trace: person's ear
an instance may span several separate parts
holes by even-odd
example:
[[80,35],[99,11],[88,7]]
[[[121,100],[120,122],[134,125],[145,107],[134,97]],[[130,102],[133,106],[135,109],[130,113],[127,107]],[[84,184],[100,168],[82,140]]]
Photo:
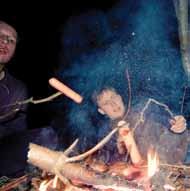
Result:
[[102,109],[98,108],[98,112],[102,114],[103,115],[105,115],[105,113]]

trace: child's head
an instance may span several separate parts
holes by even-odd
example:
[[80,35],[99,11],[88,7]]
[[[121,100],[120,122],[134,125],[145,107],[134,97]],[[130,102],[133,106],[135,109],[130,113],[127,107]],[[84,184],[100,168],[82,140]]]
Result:
[[98,110],[101,114],[105,114],[106,115],[110,118],[114,120],[115,119],[122,118],[124,116],[125,112],[125,107],[123,101],[121,97],[114,89],[108,88],[107,89],[103,89],[96,97],[96,101],[98,106]]

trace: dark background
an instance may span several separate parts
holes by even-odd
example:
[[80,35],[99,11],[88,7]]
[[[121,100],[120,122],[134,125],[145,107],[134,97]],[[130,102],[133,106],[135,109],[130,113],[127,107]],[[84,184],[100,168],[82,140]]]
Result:
[[[60,39],[65,22],[70,18],[68,17],[79,15],[93,9],[105,11],[109,10],[117,1],[115,0],[93,0],[86,2],[83,0],[78,1],[72,0],[61,2],[45,2],[45,3],[37,1],[19,3],[15,3],[7,1],[1,3],[0,19],[15,27],[18,33],[19,39],[15,55],[7,67],[12,74],[26,84],[30,97],[32,96],[36,99],[44,98],[55,92],[48,84],[48,80],[54,73],[58,65],[58,56],[60,48]],[[49,109],[48,104],[41,104],[39,105],[30,105],[29,107],[28,114],[29,128],[37,128],[48,124],[51,120],[52,114]]]

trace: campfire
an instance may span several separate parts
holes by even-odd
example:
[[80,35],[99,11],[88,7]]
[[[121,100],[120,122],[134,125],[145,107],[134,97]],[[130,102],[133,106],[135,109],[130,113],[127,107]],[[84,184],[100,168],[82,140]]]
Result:
[[[148,150],[146,159],[143,159],[140,153],[134,137],[134,131],[139,125],[139,124],[144,122],[144,114],[152,102],[153,103],[162,107],[169,113],[172,118],[171,123],[171,130],[175,132],[183,132],[186,128],[186,122],[182,116],[174,116],[167,106],[153,99],[149,99],[142,110],[139,119],[133,129],[129,129],[129,124],[125,121],[120,121],[116,127],[94,147],[84,153],[83,153],[76,156],[68,157],[75,148],[78,142],[78,139],[75,141],[63,152],[51,150],[45,147],[36,144],[30,143],[28,154],[28,163],[37,168],[37,174],[33,173],[32,175],[28,174],[22,177],[16,179],[10,180],[3,177],[2,182],[2,187],[0,184],[0,191],[7,191],[17,187],[20,190],[54,191],[89,191],[93,190],[108,191],[148,191],[161,190],[168,191],[177,190],[181,191],[190,189],[190,166],[168,164],[160,162],[158,153],[152,147]],[[126,162],[118,161],[111,164],[106,164],[102,161],[98,161],[92,155],[102,148],[117,132],[120,138],[123,142],[130,156],[130,161]],[[72,98],[75,102],[79,103],[83,100],[80,96],[66,86],[63,86],[59,91],[67,92],[67,96]],[[52,85],[60,87],[59,81],[53,79]],[[120,152],[119,147],[117,152]]]
[[[26,184],[30,184],[31,190],[44,191],[89,191],[93,190],[108,191],[144,191],[163,190],[167,191],[176,190],[188,190],[189,182],[190,167],[165,164],[160,163],[158,155],[154,149],[150,148],[147,154],[147,161],[140,165],[135,165],[122,162],[116,162],[115,164],[101,168],[98,172],[88,168],[85,164],[90,162],[83,159],[93,152],[94,152],[94,148],[80,155],[73,157],[68,157],[68,155],[76,144],[76,140],[65,152],[54,151],[44,147],[31,143],[29,147],[28,158],[28,162],[38,167],[39,173],[38,175],[27,175],[11,181],[1,187],[0,186],[0,191],[10,190],[14,188],[21,188],[21,185]],[[161,184],[160,177],[164,175],[165,180],[163,184],[158,186],[157,184]],[[183,189],[181,183],[183,179]],[[82,162],[77,162],[82,159]],[[27,191],[28,189],[22,189]],[[184,184],[186,180],[186,185]]]
[[[30,144],[30,148],[28,156],[29,162],[50,173],[51,174],[46,173],[46,175],[40,180],[33,179],[33,184],[37,190],[41,191],[56,190],[91,190],[95,189],[100,190],[123,190],[128,191],[137,190],[151,190],[151,179],[158,170],[159,164],[157,153],[151,149],[148,153],[147,161],[147,165],[145,164],[137,166],[125,163],[117,163],[109,166],[100,172],[92,170],[86,168],[85,163],[71,162],[68,161],[73,161],[73,157],[69,158],[64,153],[50,150],[46,148],[34,144]],[[85,153],[74,158],[79,160],[80,156],[84,157]]]
[[[27,175],[12,181],[6,184],[0,188],[0,191],[12,190],[10,188],[15,188],[24,183],[30,184],[31,190],[46,191],[89,191],[93,190],[108,191],[140,191],[167,190],[165,191],[174,190],[186,190],[179,186],[178,179],[182,180],[182,173],[188,177],[184,178],[189,180],[188,175],[190,171],[190,167],[186,166],[178,166],[160,163],[158,155],[154,149],[150,148],[147,154],[147,160],[140,164],[134,164],[123,162],[118,162],[108,165],[101,163],[95,163],[100,168],[89,168],[89,164],[96,160],[85,158],[90,156],[104,145],[117,130],[113,130],[99,143],[94,147],[86,152],[77,156],[71,157],[68,156],[77,144],[78,140],[75,141],[68,149],[63,152],[52,150],[32,143],[29,145],[28,162],[37,167],[40,172],[38,176],[36,175],[31,176]],[[165,181],[163,182],[160,181],[161,176]],[[181,177],[178,173],[180,169]],[[188,182],[186,186],[190,186]],[[184,181],[182,186],[185,186]],[[178,181],[178,188],[176,185]]]

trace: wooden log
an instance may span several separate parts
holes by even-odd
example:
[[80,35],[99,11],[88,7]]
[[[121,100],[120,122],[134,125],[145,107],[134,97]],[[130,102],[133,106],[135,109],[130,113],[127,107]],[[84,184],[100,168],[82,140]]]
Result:
[[28,158],[28,162],[36,166],[41,169],[52,173],[56,175],[59,172],[64,178],[72,180],[77,180],[84,184],[85,185],[93,186],[94,188],[103,189],[126,190],[124,191],[130,190],[128,191],[132,190],[141,191],[143,190],[143,186],[138,184],[137,183],[128,181],[121,177],[113,177],[109,175],[111,174],[102,173],[102,174],[92,171],[88,170],[83,166],[79,163],[67,163],[65,162],[67,158],[63,153],[64,152],[59,152],[48,149],[38,145],[30,143],[29,147]]

